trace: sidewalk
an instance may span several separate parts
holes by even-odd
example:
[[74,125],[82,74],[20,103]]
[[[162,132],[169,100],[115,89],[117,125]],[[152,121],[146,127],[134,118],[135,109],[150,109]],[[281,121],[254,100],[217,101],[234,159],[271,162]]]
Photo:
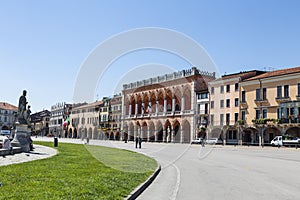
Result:
[[55,155],[57,154],[57,150],[49,147],[39,145],[35,145],[34,143],[34,151],[31,151],[27,153],[20,153],[12,155],[6,155],[5,157],[1,156],[0,159],[0,166],[4,166],[7,165],[20,163],[27,162],[40,159],[44,159]]

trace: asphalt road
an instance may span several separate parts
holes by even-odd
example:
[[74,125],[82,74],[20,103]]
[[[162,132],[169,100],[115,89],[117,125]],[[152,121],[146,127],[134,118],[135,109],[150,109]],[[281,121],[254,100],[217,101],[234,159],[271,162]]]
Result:
[[[90,144],[109,146],[131,150],[139,152],[155,158],[161,165],[162,169],[160,173],[154,181],[138,198],[139,200],[168,199],[172,200],[215,199],[226,199],[230,200],[239,199],[247,199],[251,200],[256,199],[281,199],[300,199],[300,149],[280,148],[267,147],[263,148],[259,147],[210,146],[201,147],[200,145],[174,144],[142,143],[142,149],[136,149],[133,142],[126,143],[122,142],[98,141],[90,140]],[[71,142],[82,143],[82,140],[70,140]],[[70,141],[67,139],[61,139],[58,141]]]

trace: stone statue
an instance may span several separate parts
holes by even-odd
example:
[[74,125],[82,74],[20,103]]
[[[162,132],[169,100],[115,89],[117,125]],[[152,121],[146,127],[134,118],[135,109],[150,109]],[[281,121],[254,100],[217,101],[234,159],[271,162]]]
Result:
[[28,105],[26,113],[26,118],[25,118],[27,122],[27,124],[30,124],[30,118],[31,120],[30,116],[31,112],[30,107],[32,106]]
[[27,124],[26,115],[25,117],[26,111],[26,106],[28,102],[27,103],[26,95],[27,91],[25,90],[23,90],[23,95],[19,98],[18,113],[18,122],[22,124]]
[[23,95],[19,98],[18,111],[16,114],[17,119],[16,119],[14,134],[14,138],[10,144],[14,147],[21,147],[21,152],[28,152],[32,150],[33,149],[32,144],[31,136],[30,117],[31,110],[29,104],[27,110],[26,108],[28,103],[26,97],[27,90],[23,90]]

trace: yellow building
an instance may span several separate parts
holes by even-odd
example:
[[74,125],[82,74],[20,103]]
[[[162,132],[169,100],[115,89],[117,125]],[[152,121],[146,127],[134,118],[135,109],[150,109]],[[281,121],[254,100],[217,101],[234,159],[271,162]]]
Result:
[[240,82],[246,79],[263,73],[262,71],[252,70],[253,71],[248,71],[225,75],[218,79],[209,82],[208,85],[210,93],[210,116],[209,133],[208,137],[214,138],[217,137],[222,140],[224,144],[236,144],[241,143],[240,131],[239,130],[238,121],[241,119],[240,114]]
[[241,84],[241,119],[245,122],[242,127],[243,142],[248,143],[261,145],[268,144],[275,136],[288,134],[296,137],[300,137],[299,117],[300,111],[300,67],[292,68],[269,72],[244,80]]
[[90,103],[86,103],[73,105],[69,115],[71,123],[69,127],[68,128],[68,133],[69,137],[75,138],[79,138],[84,139],[84,138],[95,139],[100,139],[102,136],[98,129],[99,125],[99,112],[100,106],[102,103],[102,101],[95,101],[97,102]]

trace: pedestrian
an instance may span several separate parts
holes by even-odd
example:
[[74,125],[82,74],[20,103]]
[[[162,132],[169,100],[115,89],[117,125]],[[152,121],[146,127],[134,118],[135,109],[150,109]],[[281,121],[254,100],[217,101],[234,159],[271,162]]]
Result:
[[142,138],[140,137],[138,138],[139,148],[141,148]]
[[136,148],[138,148],[139,138],[140,137],[136,137],[136,141],[135,139],[136,144]]

